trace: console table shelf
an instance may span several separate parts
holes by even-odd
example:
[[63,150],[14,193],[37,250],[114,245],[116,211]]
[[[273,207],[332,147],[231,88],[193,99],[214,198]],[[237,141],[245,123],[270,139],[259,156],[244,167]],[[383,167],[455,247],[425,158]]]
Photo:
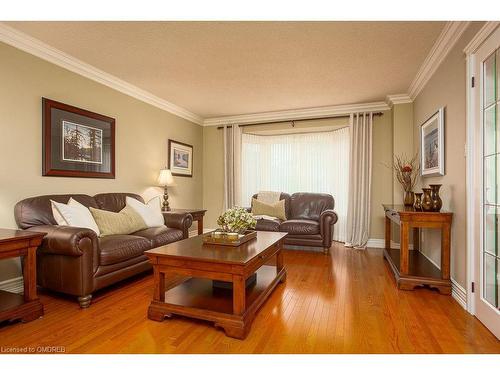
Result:
[[[401,205],[387,205],[383,205],[385,213],[385,243],[384,256],[393,272],[399,289],[411,290],[418,286],[427,286],[438,289],[441,294],[451,294],[450,267],[450,243],[452,218],[453,214],[449,212],[428,212],[416,211],[412,208]],[[437,267],[419,251],[420,245],[420,228],[435,228],[441,230],[441,268]],[[400,249],[391,249],[391,223],[396,223],[400,228]],[[413,239],[414,250],[409,250],[410,229],[413,229]]]
[[11,321],[19,319],[26,322],[36,319],[43,315],[43,307],[37,296],[36,289],[36,252],[37,248],[41,243],[45,233],[6,229],[0,229],[0,259],[16,257],[22,257],[23,264],[24,294],[22,295],[6,291],[0,290],[0,321]]

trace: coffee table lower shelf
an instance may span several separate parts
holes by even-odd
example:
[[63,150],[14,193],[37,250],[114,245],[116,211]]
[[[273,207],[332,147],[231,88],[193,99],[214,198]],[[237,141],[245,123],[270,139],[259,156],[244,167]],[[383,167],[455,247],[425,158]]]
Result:
[[228,336],[241,339],[246,337],[256,313],[280,281],[284,281],[286,277],[286,272],[284,268],[278,271],[275,266],[264,265],[257,270],[257,280],[246,288],[245,311],[242,315],[233,314],[233,291],[214,287],[211,279],[190,278],[165,292],[165,302],[152,301],[148,311],[148,318],[157,321],[161,321],[166,317],[178,315],[210,321],[214,322],[216,327],[222,327]]

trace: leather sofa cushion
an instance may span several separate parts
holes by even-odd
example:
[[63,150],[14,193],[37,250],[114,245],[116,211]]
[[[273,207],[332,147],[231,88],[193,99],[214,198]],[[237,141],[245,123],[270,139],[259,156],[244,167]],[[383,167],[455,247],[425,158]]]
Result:
[[131,197],[143,203],[144,203],[143,198],[139,195],[131,193],[102,193],[94,196],[94,198],[98,205],[97,209],[98,208],[109,211],[118,212],[122,210],[126,205],[126,196]]
[[319,234],[320,230],[319,222],[311,220],[297,220],[294,219],[285,221],[280,224],[280,232],[286,232],[293,235],[308,235]]
[[290,215],[286,218],[293,219],[301,219],[319,221],[320,216],[323,211],[334,208],[334,199],[330,194],[312,193],[293,193],[290,199]]
[[183,239],[183,231],[178,229],[170,228],[163,226],[158,227],[153,227],[149,228],[133,233],[134,236],[138,236],[143,237],[151,241],[152,247],[157,247],[161,246]]
[[99,246],[101,251],[100,256],[100,265],[108,265],[118,263],[138,256],[143,255],[144,251],[151,249],[151,241],[143,237],[132,235],[111,235],[105,237],[99,238]]
[[264,219],[258,219],[256,225],[256,230],[261,231],[276,231],[276,232],[280,231],[280,223],[282,223],[278,220]]

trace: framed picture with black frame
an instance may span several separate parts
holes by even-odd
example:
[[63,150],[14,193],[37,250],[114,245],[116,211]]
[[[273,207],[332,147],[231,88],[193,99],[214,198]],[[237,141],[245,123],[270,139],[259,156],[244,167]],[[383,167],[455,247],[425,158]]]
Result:
[[169,139],[168,142],[168,162],[169,168],[173,176],[177,176],[192,177],[193,171],[193,146],[188,144]]
[[95,178],[115,178],[115,119],[110,117],[42,97],[43,153],[42,176],[78,177]]
[[444,155],[445,151],[444,140],[444,107],[442,107],[420,126],[420,139],[421,173],[422,177],[441,176],[445,175],[445,159]]

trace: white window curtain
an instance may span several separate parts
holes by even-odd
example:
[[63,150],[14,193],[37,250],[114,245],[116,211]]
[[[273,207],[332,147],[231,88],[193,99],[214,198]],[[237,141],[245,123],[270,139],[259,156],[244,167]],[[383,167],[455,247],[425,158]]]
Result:
[[370,228],[371,183],[372,167],[372,135],[373,117],[372,113],[351,114],[350,119],[350,167],[349,192],[347,213],[347,237],[345,245],[351,247],[362,249],[366,248],[368,240]]
[[345,127],[334,131],[298,134],[276,135],[264,135],[242,134],[241,171],[241,201],[244,206],[250,206],[252,195],[261,190],[278,191],[291,193],[298,192],[307,192],[330,193],[335,199],[335,209],[339,218],[334,230],[334,240],[345,242],[346,238],[346,226],[349,174],[349,128]]
[[240,198],[241,196],[241,130],[239,126],[235,124],[230,125],[224,125],[223,130],[224,158],[224,192],[223,207],[224,211],[235,206],[241,206]]

